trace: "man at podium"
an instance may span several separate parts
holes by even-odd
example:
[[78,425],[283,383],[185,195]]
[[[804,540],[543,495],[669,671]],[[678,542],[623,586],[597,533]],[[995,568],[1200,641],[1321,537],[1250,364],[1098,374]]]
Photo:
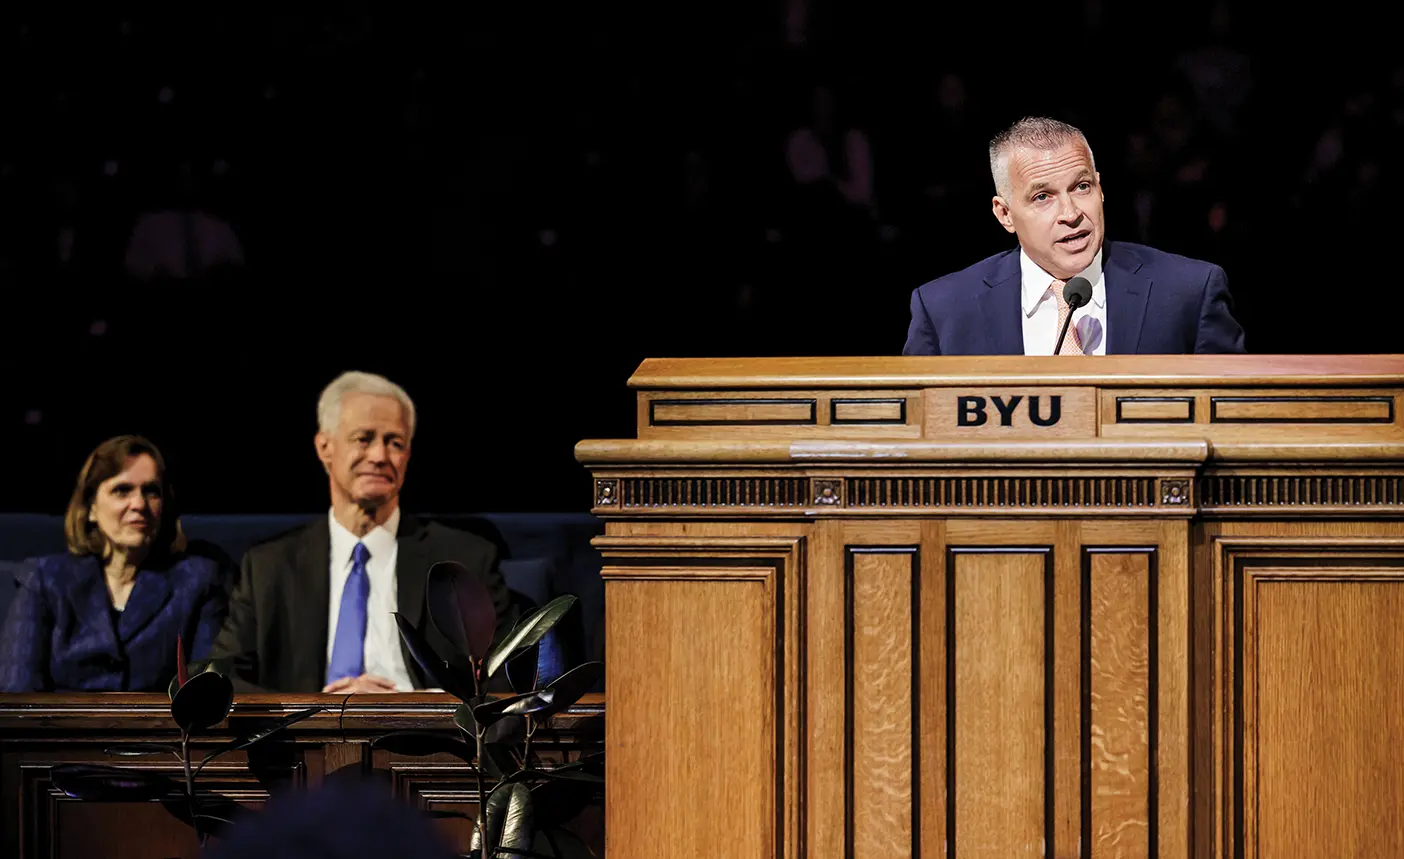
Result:
[[1004,229],[1018,238],[1019,246],[913,290],[909,331],[903,355],[1052,354],[1061,334],[1060,355],[1140,354],[1243,353],[1244,332],[1233,316],[1226,274],[1221,267],[1136,244],[1104,241],[1103,192],[1090,147],[1080,129],[1049,118],[1024,118],[995,137],[990,144],[990,163],[995,185],[993,213]]

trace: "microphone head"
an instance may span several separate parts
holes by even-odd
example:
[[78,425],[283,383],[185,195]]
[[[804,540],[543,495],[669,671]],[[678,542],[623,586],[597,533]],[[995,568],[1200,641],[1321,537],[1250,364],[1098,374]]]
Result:
[[1063,291],[1063,296],[1070,309],[1074,310],[1087,304],[1092,296],[1092,285],[1085,277],[1077,276],[1067,281]]

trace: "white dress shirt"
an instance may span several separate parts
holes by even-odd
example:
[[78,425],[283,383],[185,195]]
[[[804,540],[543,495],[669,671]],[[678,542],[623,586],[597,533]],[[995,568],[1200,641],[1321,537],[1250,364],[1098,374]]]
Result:
[[[1023,338],[1025,355],[1052,355],[1059,333],[1058,301],[1051,288],[1055,278],[1043,270],[1020,248],[1020,261],[1022,280]],[[1076,328],[1083,353],[1087,355],[1105,355],[1107,332],[1106,292],[1102,262],[1104,251],[1100,250],[1092,263],[1080,275],[1092,283],[1092,296],[1089,303],[1074,311],[1067,338],[1071,339]]]
[[398,628],[391,614],[397,610],[397,564],[398,546],[396,536],[401,514],[397,507],[384,525],[378,526],[359,539],[336,520],[333,512],[329,511],[330,541],[330,592],[327,657],[330,664],[343,591],[353,563],[353,550],[358,542],[364,543],[370,555],[366,565],[370,588],[367,607],[367,625],[363,654],[364,673],[381,676],[393,682],[398,691],[413,691],[414,687],[404,661]]

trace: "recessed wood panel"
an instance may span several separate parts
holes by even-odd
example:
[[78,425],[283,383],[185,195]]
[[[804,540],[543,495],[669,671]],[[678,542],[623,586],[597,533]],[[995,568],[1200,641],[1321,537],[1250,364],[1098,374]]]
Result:
[[846,551],[848,686],[847,800],[851,856],[860,859],[909,855],[919,834],[916,764],[921,755],[916,743],[915,709],[920,697],[915,687],[917,651],[914,638],[919,556],[915,547],[849,547]]
[[1155,775],[1156,701],[1156,605],[1154,548],[1085,548],[1083,555],[1084,626],[1083,757],[1086,774],[1082,836],[1089,846],[1091,859],[1150,859],[1157,855],[1154,838],[1156,805]]
[[650,425],[657,426],[811,425],[817,422],[816,400],[812,399],[686,399],[650,401]]
[[948,557],[947,635],[948,689],[948,841],[960,859],[1007,859],[1045,856],[1049,848],[1052,763],[1050,752],[1052,555],[1050,550],[1007,548],[980,550],[953,548]]
[[1394,419],[1394,398],[1389,396],[1320,396],[1216,396],[1211,398],[1209,420],[1213,423],[1392,423]]
[[1241,778],[1244,855],[1254,857],[1292,856],[1296,859],[1334,859],[1345,856],[1404,856],[1404,718],[1400,718],[1399,690],[1404,687],[1404,637],[1398,620],[1404,616],[1404,563],[1396,557],[1385,562],[1342,558],[1283,564],[1270,562],[1241,566],[1242,630],[1242,691],[1240,725],[1243,747]]
[[848,424],[904,424],[907,419],[907,402],[906,398],[894,399],[860,399],[835,397],[830,402],[830,422],[835,425]]
[[[612,620],[606,633],[607,697],[613,708],[629,717],[607,723],[608,852],[612,857],[713,856],[748,859],[777,850],[776,645],[772,570],[766,568],[693,566],[672,571],[657,566],[638,571],[655,579],[607,580],[606,600]],[[727,838],[716,835],[723,820]],[[726,760],[726,766],[702,765]],[[667,789],[685,783],[687,790]]]
[[1195,421],[1195,398],[1191,396],[1177,397],[1152,397],[1116,396],[1115,401],[1115,422],[1122,423],[1191,423]]

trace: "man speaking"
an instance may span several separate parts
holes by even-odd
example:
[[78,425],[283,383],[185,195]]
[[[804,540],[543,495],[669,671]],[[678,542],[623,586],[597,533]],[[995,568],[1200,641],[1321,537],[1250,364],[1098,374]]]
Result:
[[910,325],[904,355],[1052,354],[1062,334],[1058,355],[1243,353],[1245,334],[1234,317],[1225,273],[1219,266],[1130,243],[1104,241],[1103,192],[1090,147],[1079,129],[1049,118],[1024,118],[994,138],[990,145],[990,162],[996,190],[992,212],[1005,230],[1017,236],[1020,246],[918,287],[912,294]]

